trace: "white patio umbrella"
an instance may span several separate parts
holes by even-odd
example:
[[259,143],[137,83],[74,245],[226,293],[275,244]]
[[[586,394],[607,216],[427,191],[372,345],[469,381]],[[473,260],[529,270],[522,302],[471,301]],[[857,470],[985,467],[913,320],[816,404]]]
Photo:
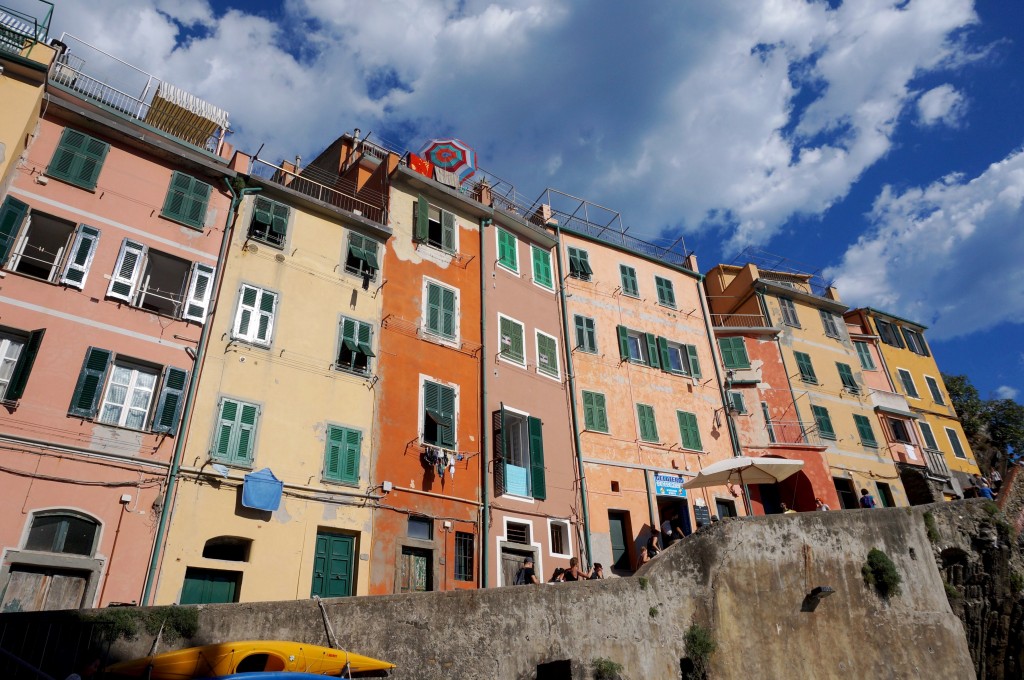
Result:
[[[686,489],[693,489],[724,485],[736,481],[742,486],[748,484],[773,484],[785,479],[799,471],[804,465],[804,461],[780,458],[740,456],[717,462],[703,469],[692,479],[682,486]],[[744,492],[748,515],[751,511],[749,500]]]

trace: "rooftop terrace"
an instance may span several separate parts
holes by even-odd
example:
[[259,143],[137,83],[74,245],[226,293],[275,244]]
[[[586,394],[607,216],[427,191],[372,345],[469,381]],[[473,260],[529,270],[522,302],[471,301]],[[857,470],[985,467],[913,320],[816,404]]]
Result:
[[26,2],[20,2],[18,7],[6,4],[0,5],[0,52],[19,55],[29,46],[35,43],[46,41],[52,16],[53,7],[52,3],[41,0],[30,0]]

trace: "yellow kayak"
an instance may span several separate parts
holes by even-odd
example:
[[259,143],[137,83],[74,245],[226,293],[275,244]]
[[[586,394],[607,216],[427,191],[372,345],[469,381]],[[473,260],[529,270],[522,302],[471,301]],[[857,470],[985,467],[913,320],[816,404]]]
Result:
[[196,678],[220,677],[238,673],[279,671],[307,673],[339,677],[344,669],[346,678],[350,671],[353,676],[393,669],[395,664],[336,649],[287,641],[239,641],[188,648],[115,664],[105,669],[108,674],[124,677],[137,678],[145,677],[147,669],[152,667],[151,680],[192,680]]

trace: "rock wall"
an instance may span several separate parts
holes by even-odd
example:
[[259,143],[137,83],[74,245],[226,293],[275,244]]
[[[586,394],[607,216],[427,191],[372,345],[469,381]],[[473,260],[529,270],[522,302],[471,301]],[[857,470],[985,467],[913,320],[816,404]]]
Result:
[[[1020,597],[1000,599],[993,591],[1011,582],[1009,527],[987,511],[984,500],[908,508],[796,514],[724,521],[668,549],[634,577],[591,582],[455,592],[339,599],[324,602],[341,647],[397,663],[393,678],[591,679],[595,659],[608,659],[623,666],[622,678],[681,678],[688,663],[685,635],[694,623],[709,628],[716,643],[707,678],[945,678],[1020,678]],[[198,630],[191,640],[162,645],[159,650],[240,639],[288,639],[327,644],[324,622],[315,601],[198,606]],[[61,676],[75,651],[95,642],[100,631],[73,612],[4,615],[0,619],[0,647]],[[901,594],[886,600],[865,584],[861,570],[872,547],[885,551],[902,577]],[[145,656],[153,639],[145,632],[133,641],[121,640],[109,649],[112,660]],[[809,592],[820,585],[835,590],[812,610]],[[0,658],[0,675],[17,678],[15,665]],[[964,597],[947,599],[944,575]]]

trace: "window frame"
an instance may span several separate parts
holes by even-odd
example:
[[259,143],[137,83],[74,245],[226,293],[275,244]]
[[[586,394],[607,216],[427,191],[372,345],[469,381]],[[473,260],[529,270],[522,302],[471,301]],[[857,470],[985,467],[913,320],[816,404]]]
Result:
[[954,457],[961,460],[967,460],[968,457],[958,434],[954,428],[944,427],[948,439],[953,453]]
[[[571,527],[566,520],[555,519],[547,517],[548,529],[549,553],[552,557],[569,558],[573,555]],[[557,526],[564,534],[563,542],[564,540],[563,551],[555,551],[554,528]]]
[[[363,433],[362,429],[332,423],[328,423],[325,432],[325,442],[324,459],[321,474],[321,481],[327,483],[358,487],[360,485]],[[336,471],[331,470],[332,443],[338,441],[340,445]],[[355,435],[354,452],[352,448],[351,435]]]
[[[46,176],[91,192],[96,192],[100,175],[110,148],[110,144],[87,134],[66,126],[63,131],[46,170],[42,173]],[[80,135],[82,140],[76,143],[78,148],[71,144],[70,136]],[[58,164],[65,164],[68,168],[60,169]],[[83,154],[81,149],[87,149],[87,153]],[[89,168],[91,162],[95,167]]]
[[[4,362],[12,364],[10,374],[6,382],[0,388],[0,403],[11,405],[17,403],[24,394],[27,385],[45,334],[45,328],[31,331],[23,331],[19,329],[2,326],[0,330],[0,349],[4,349],[0,355],[0,371]],[[16,344],[18,349],[15,357],[7,358],[9,354]]]
[[[164,203],[161,209],[160,216],[164,218],[200,231],[205,229],[207,216],[209,211],[209,201],[212,194],[212,185],[189,174],[175,170],[170,178]],[[189,214],[194,211],[200,213],[194,217]],[[173,208],[174,202],[178,202],[178,208]]]
[[[577,343],[575,349],[590,354],[598,354],[598,347],[596,327],[596,322],[593,317],[589,317],[579,314],[574,314],[574,326]],[[593,347],[585,347],[580,341],[581,337],[586,338],[589,336],[593,338]]]
[[[146,363],[123,358],[113,357],[109,365],[103,391],[99,399],[99,404],[94,423],[98,424],[143,432],[149,431],[148,427],[154,414],[154,409],[159,397],[162,370]],[[153,380],[143,415],[142,427],[133,427],[126,424],[129,414],[140,409],[133,406],[134,398],[139,389],[136,384],[139,374],[151,375]],[[118,368],[130,370],[128,385],[115,384],[113,380]],[[103,419],[105,409],[109,405],[122,410],[116,422],[109,422]],[[125,398],[123,403],[110,402],[111,389],[116,387],[125,387]]]
[[[260,193],[254,197],[251,206],[247,228],[245,234],[245,241],[252,240],[279,250],[284,250],[287,245],[292,231],[293,213],[291,206]],[[282,218],[284,231],[280,236],[280,242],[276,241],[269,236],[270,233],[278,233],[273,226]],[[254,224],[263,224],[263,233],[254,233]],[[267,213],[270,221],[265,223],[259,219],[261,212]],[[270,203],[265,209],[257,209],[261,202]],[[284,215],[279,214],[283,209]]]
[[[280,302],[280,293],[256,285],[245,283],[240,283],[239,292],[236,304],[236,310],[233,318],[230,336],[232,340],[236,340],[252,346],[268,349],[273,346],[274,334]],[[259,331],[260,319],[265,315],[269,316],[265,341],[259,339]],[[250,311],[249,327],[254,330],[241,333],[240,326],[246,310]],[[256,291],[256,299],[251,307],[245,303],[245,292],[247,288]],[[272,296],[272,308],[269,312],[263,308],[262,303],[265,294]]]
[[[532,280],[535,285],[547,291],[554,292],[554,271],[552,265],[551,250],[546,250],[535,244],[531,244],[531,258]],[[538,271],[542,272],[546,270],[547,274],[547,283],[538,275]],[[538,267],[538,263],[543,263],[543,266]]]
[[828,311],[823,309],[819,309],[819,315],[822,322],[823,329],[826,336],[835,339],[842,339],[835,315]]
[[[335,355],[335,360],[332,366],[334,370],[360,376],[368,376],[373,375],[372,359],[377,357],[373,351],[374,333],[374,325],[368,322],[344,315],[339,315],[338,337]],[[342,353],[346,348],[345,325],[347,321],[353,324],[353,335],[352,342],[357,348],[346,347],[352,355],[352,359],[347,367],[342,361]],[[356,360],[361,354],[364,358],[366,363],[365,371],[355,368]],[[362,342],[360,330],[366,327],[366,342]]]
[[[461,320],[460,307],[460,289],[424,275],[421,293],[421,333],[423,337],[444,344],[457,347],[460,345],[461,330],[460,325]],[[442,296],[446,290],[453,293],[453,305],[452,316],[453,336],[446,336],[443,332],[443,296],[438,319],[440,328],[436,331],[429,326],[429,292],[431,285],[439,288]]]
[[727,392],[728,406],[732,407],[737,413],[742,415],[748,413],[745,403],[745,398],[743,392],[738,390],[728,390]]
[[[889,428],[895,442],[907,445],[915,445],[911,433],[911,429],[907,421],[892,417],[887,416]],[[902,439],[898,431],[901,428],[906,437]]]
[[639,285],[636,268],[620,262],[619,267],[621,289],[624,296],[640,299]]
[[[631,363],[645,365],[650,365],[650,350],[647,344],[647,338],[648,334],[625,326],[626,332],[626,345],[628,349],[628,353],[625,358]],[[632,352],[633,348],[632,340],[636,341],[639,354],[639,357],[634,357]]]
[[[471,532],[455,531],[455,562],[453,570],[453,576],[454,580],[462,582],[473,582],[475,579],[475,535]],[[467,543],[469,547],[467,551],[466,547]]]
[[913,329],[902,326],[899,328],[903,335],[907,349],[916,354],[927,357],[931,355],[926,344],[922,333]]
[[[524,500],[529,502],[546,500],[546,455],[544,449],[544,430],[542,420],[524,411],[502,405],[499,410],[492,412],[493,423],[495,427],[494,438],[494,481],[495,495]],[[508,468],[511,464],[518,469],[525,470],[526,495],[510,491],[508,481]],[[513,443],[519,443],[518,462],[522,462],[526,465],[512,464],[510,457]],[[510,421],[515,421],[515,430],[519,435],[517,441],[511,437],[513,430]]]
[[802,328],[796,306],[792,298],[780,295],[777,298],[779,302],[782,316],[782,320],[785,325],[797,328]]
[[910,371],[909,370],[897,367],[897,374],[903,387],[907,397],[915,399],[920,399],[920,394],[916,388],[916,384]]
[[860,414],[852,414],[858,434],[860,443],[865,447],[874,448],[879,448],[878,441],[874,434],[870,419]]
[[805,383],[815,385],[819,384],[810,355],[804,352],[794,351],[794,356],[797,363],[801,381]]
[[[696,413],[677,409],[677,420],[680,430],[680,444],[684,450],[702,452],[703,450],[699,427],[697,420]],[[688,421],[692,420],[692,429],[688,427],[684,427],[684,420]],[[694,443],[692,437],[697,437]]]
[[[743,336],[732,336],[717,339],[722,360],[723,366],[728,369],[745,370],[751,368],[751,362],[747,353]],[[730,362],[730,359],[734,360],[738,359],[737,350],[742,354],[742,358],[737,361]],[[727,349],[726,345],[730,345]]]
[[835,362],[838,374],[840,378],[843,390],[855,395],[861,394],[861,388],[857,382],[850,365],[842,362]]
[[904,343],[899,332],[898,325],[880,318],[874,318],[875,324],[880,340],[884,343],[900,349],[904,349]]
[[[499,348],[498,355],[499,359],[521,368],[526,368],[528,363],[527,359],[525,331],[525,324],[520,321],[502,313],[498,313],[498,344]],[[522,353],[520,357],[505,353],[505,346],[506,346],[503,326],[506,322],[511,329],[519,328],[519,344]],[[515,344],[515,338],[514,333],[509,339],[508,345],[514,349]]]
[[833,441],[837,440],[836,432],[829,413],[827,407],[816,405],[812,405],[812,413],[819,437]]
[[[413,241],[424,245],[451,256],[457,255],[459,251],[459,230],[458,220],[454,212],[449,211],[436,204],[431,203],[425,195],[419,193],[413,207]],[[441,240],[437,242],[430,239],[430,217],[431,209],[436,209],[438,213],[438,222]],[[445,245],[445,233],[450,234],[451,247]],[[426,204],[426,209],[421,208]]]
[[[659,433],[657,427],[655,410],[653,405],[637,402],[635,410],[637,417],[637,428],[639,440],[646,443],[660,443]],[[645,425],[645,418],[642,414],[645,410],[650,420],[649,424]]]
[[589,253],[587,250],[573,246],[567,246],[567,256],[569,263],[569,272],[568,276],[583,281],[592,281],[593,277],[593,270],[589,262]]
[[[460,388],[458,384],[449,383],[420,373],[418,395],[419,393],[418,440],[422,446],[432,446],[448,450],[458,450],[458,427],[460,412]],[[428,441],[426,434],[426,420],[429,416],[426,405],[426,383],[437,385],[440,391],[438,395],[439,402],[443,401],[444,390],[452,390],[451,437],[450,443],[441,436],[440,441]],[[446,415],[443,409],[439,408],[439,413],[442,417]],[[443,403],[438,403],[439,407],[443,407]]]
[[877,370],[873,357],[871,354],[870,343],[863,341],[854,341],[854,343],[862,369],[863,370]]
[[[931,424],[921,420],[918,424],[921,430],[923,448],[928,451],[937,452],[942,452],[939,446],[933,430]],[[930,442],[933,446],[928,446]]]
[[[211,460],[229,466],[246,469],[251,469],[255,466],[257,442],[259,436],[262,407],[259,403],[237,399],[221,394],[218,400],[209,454]],[[226,444],[230,449],[225,455],[220,453],[221,443],[224,438],[223,428],[225,424],[224,409],[227,402],[235,403],[236,407],[236,415],[233,420]],[[246,445],[245,457],[241,456],[242,433],[245,429],[247,424],[249,433]],[[244,423],[246,408],[252,409],[252,424]]]
[[[561,365],[559,359],[559,342],[556,336],[547,333],[535,328],[535,350],[537,359],[536,364],[536,370],[538,374],[561,383]],[[552,354],[555,369],[553,373],[542,368],[541,355],[542,357],[540,344],[542,337],[549,339],[553,343]]]
[[[21,550],[64,556],[71,559],[88,558],[94,558],[101,543],[104,524],[100,519],[80,511],[68,508],[56,507],[32,511],[25,527],[21,544]],[[93,525],[94,529],[90,548],[87,553],[70,552],[65,550],[69,525],[67,520],[74,519]],[[32,537],[32,532],[37,520],[51,517],[61,518],[62,524],[55,532],[49,550],[28,547]],[[60,549],[56,549],[59,541]]]
[[[495,240],[496,258],[495,265],[516,276],[520,276],[519,257],[519,239],[513,232],[496,225],[495,230],[496,235]],[[507,250],[505,254],[511,254],[511,263],[502,258],[503,250]],[[502,245],[503,235],[504,235],[506,243]]]
[[[386,245],[368,236],[349,229],[344,244],[344,250],[342,256],[342,268],[347,275],[355,276],[368,282],[376,281],[379,275],[382,256],[380,251]],[[357,267],[351,266],[349,262],[350,257],[358,263]],[[366,245],[367,241],[373,245],[372,252]],[[361,245],[356,245],[355,240],[360,240]],[[362,258],[358,253],[363,253]]]
[[[607,407],[606,394],[587,390],[582,390],[581,400],[583,404],[584,418],[584,429],[587,431],[608,434],[610,429]],[[588,413],[587,400],[588,395],[590,398],[592,412]],[[600,404],[596,403],[599,396]],[[604,426],[602,430],[601,426],[602,422]]]
[[924,375],[925,381],[934,402],[939,405],[946,406],[947,403],[943,395],[937,379],[928,375]]
[[670,279],[655,274],[655,284],[658,302],[657,304],[673,310],[677,309],[677,304],[674,289],[674,282]]

